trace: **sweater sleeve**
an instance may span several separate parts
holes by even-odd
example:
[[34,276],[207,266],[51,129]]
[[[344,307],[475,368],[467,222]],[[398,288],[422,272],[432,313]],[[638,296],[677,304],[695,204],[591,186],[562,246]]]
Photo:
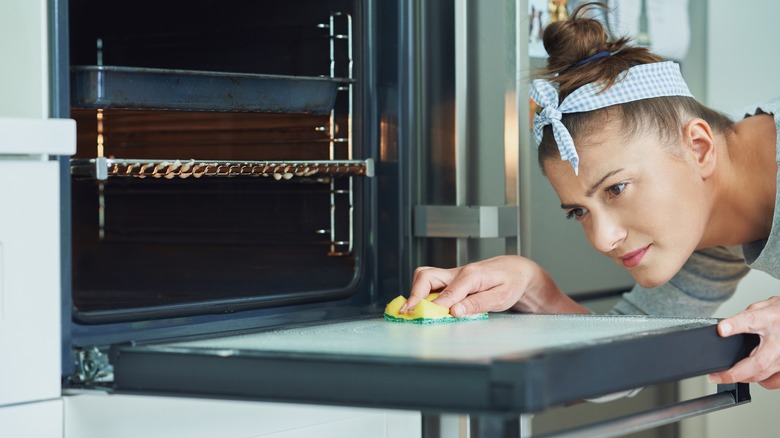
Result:
[[652,289],[647,289],[637,285],[629,292],[625,293],[622,297],[608,313],[613,314],[641,314],[665,316],[694,317],[711,317],[719,306],[734,294],[738,283],[751,269],[746,265],[740,246],[718,246],[696,251],[670,281],[663,285]]

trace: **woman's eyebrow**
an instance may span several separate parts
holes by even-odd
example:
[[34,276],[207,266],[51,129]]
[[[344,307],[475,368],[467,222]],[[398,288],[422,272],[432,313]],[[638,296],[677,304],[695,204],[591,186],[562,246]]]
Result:
[[[586,191],[586,196],[591,197],[597,190],[599,186],[603,184],[606,179],[614,175],[623,171],[625,169],[621,168],[607,173],[603,176]],[[578,208],[581,206],[577,204],[563,204],[562,202],[561,207],[563,209],[571,209]]]
[[596,191],[601,184],[608,178],[624,170],[623,168],[620,168],[607,173],[588,189],[586,193],[586,197],[591,197]]

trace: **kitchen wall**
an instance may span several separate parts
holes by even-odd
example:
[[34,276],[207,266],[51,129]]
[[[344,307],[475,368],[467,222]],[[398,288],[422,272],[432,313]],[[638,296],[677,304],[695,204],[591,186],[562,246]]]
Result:
[[[731,112],[772,97],[780,97],[780,57],[777,46],[780,41],[780,2],[770,2],[759,0],[743,0],[738,2],[730,0],[690,0],[703,10],[706,40],[702,47],[692,47],[693,52],[688,56],[700,59],[705,67],[700,76],[686,75],[689,82],[695,82],[696,88],[704,91],[704,96],[697,96],[710,106],[723,111]],[[774,417],[780,407],[780,390],[770,391],[752,384],[753,403],[682,422],[681,436],[716,438],[739,435],[756,438],[777,436],[777,421]],[[780,281],[762,272],[751,272],[741,283],[734,297],[719,309],[716,316],[725,317],[739,312],[752,303],[780,293]],[[682,395],[711,393],[715,389],[703,377],[685,382],[682,386]],[[692,16],[692,20],[700,20],[701,16]]]

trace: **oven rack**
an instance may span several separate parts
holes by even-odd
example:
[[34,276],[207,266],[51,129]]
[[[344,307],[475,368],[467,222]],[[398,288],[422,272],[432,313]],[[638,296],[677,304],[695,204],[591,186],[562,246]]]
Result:
[[277,180],[288,180],[294,177],[342,176],[374,176],[374,159],[358,160],[323,160],[289,161],[285,160],[267,161],[188,160],[134,159],[121,159],[102,157],[71,160],[71,175],[92,178],[103,181],[111,177],[155,178],[159,179],[215,177],[271,177]]
[[292,113],[329,114],[335,105],[337,91],[354,81],[350,78],[293,76],[151,68],[90,65],[71,67],[71,105],[76,108],[97,109],[121,108],[130,109],[196,111]]

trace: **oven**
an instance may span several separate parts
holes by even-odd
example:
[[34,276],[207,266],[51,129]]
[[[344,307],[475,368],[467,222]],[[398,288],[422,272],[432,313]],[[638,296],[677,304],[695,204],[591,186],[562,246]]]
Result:
[[[291,416],[281,429],[295,423],[306,408],[278,413],[283,402],[392,410],[379,423],[410,427],[391,436],[436,436],[446,425],[445,413],[475,414],[474,436],[511,435],[519,414],[639,385],[669,381],[733,363],[753,341],[747,337],[722,341],[713,335],[712,321],[620,320],[621,332],[610,319],[567,320],[593,340],[559,334],[550,346],[502,344],[481,347],[473,342],[494,333],[517,334],[522,327],[537,328],[541,340],[560,319],[497,316],[486,326],[462,324],[405,337],[419,343],[416,355],[394,351],[408,327],[382,325],[383,305],[408,289],[416,265],[452,266],[500,254],[524,254],[545,262],[551,270],[568,270],[551,241],[564,235],[533,188],[542,185],[528,146],[528,107],[524,92],[528,41],[522,30],[523,1],[293,0],[282,2],[216,0],[109,2],[94,0],[40,0],[48,36],[48,117],[76,120],[76,150],[46,150],[58,167],[59,183],[43,185],[59,192],[59,239],[49,237],[46,250],[58,249],[60,374],[67,436],[99,436],[117,426],[116,434],[141,434],[138,423],[161,429],[161,421],[175,422],[168,410],[200,412],[188,421],[209,427],[200,417],[223,421],[245,407],[268,423],[276,416]],[[675,347],[681,356],[690,342],[704,351],[684,366],[663,356],[639,378],[615,379],[599,357],[645,358],[652,349]],[[631,283],[604,260],[596,259],[570,293],[624,291]],[[575,357],[603,376],[572,390],[573,374],[548,388],[537,380],[546,373],[562,373]],[[349,412],[323,408],[306,411],[310,421],[355,420]],[[710,405],[733,405],[750,397],[724,389]],[[420,377],[427,383],[411,391],[399,390],[398,381]],[[248,401],[250,405],[225,405],[221,400]],[[447,343],[453,350],[439,351],[432,346]],[[152,420],[134,421],[140,410]]]
[[[318,321],[375,313],[408,288],[414,267],[424,264],[452,266],[492,255],[519,252],[518,173],[518,111],[514,18],[502,16],[513,3],[456,8],[456,2],[382,2],[367,0],[264,2],[200,0],[145,1],[126,5],[90,0],[53,1],[59,33],[54,38],[58,68],[53,71],[54,94],[59,97],[56,115],[77,120],[77,153],[61,158],[63,213],[63,374],[68,385],[90,385],[111,377],[106,356],[109,346]],[[466,36],[468,14],[505,23],[491,32],[502,42],[470,48],[476,29]],[[495,67],[502,68],[496,83]]]
[[[60,3],[69,30],[67,64],[58,83],[68,105],[64,110],[78,125],[78,150],[65,161],[69,169],[62,198],[70,200],[63,228],[68,231],[65,256],[70,265],[62,285],[70,313],[65,327],[79,358],[114,343],[273,325],[288,321],[313,321],[368,312],[400,289],[402,268],[411,264],[400,252],[401,243],[379,236],[399,232],[405,207],[397,187],[401,182],[397,137],[400,100],[388,90],[397,86],[399,56],[378,56],[393,49],[398,31],[392,22],[393,8],[354,0],[274,2],[152,1],[121,5],[97,1],[72,0]],[[71,369],[70,380],[91,380],[82,369]],[[72,368],[72,350],[64,352],[63,365]]]

